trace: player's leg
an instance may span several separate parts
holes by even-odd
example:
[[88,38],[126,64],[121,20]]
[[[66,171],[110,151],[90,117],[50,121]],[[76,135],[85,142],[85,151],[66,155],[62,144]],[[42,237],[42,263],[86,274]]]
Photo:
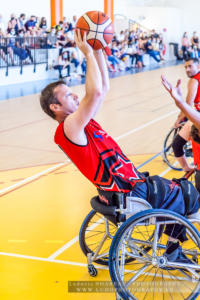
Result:
[[184,171],[186,172],[191,170],[192,169],[190,165],[188,163],[184,154],[184,148],[185,144],[189,141],[191,128],[192,124],[190,121],[187,121],[175,138],[172,145],[173,150],[176,158],[179,163]]

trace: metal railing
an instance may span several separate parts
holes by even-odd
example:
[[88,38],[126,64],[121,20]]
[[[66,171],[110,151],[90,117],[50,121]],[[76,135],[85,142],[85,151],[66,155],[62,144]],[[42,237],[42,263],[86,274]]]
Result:
[[35,72],[37,64],[46,64],[46,71],[48,68],[48,46],[47,37],[0,37],[0,69],[5,68],[6,72],[5,72],[8,77],[9,70],[13,67],[19,67],[20,73],[21,75],[23,72],[23,67],[29,65],[33,65],[33,72]]

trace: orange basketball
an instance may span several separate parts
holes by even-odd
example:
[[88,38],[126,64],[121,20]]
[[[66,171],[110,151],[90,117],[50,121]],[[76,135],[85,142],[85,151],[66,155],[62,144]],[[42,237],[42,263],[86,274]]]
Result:
[[107,46],[112,40],[114,31],[112,22],[110,18],[107,15],[102,12],[98,11],[91,11],[87,12],[82,16],[78,19],[76,26],[77,29],[80,29],[81,35],[83,38],[83,33],[87,31],[87,41],[92,47],[92,48],[96,50],[107,47]]

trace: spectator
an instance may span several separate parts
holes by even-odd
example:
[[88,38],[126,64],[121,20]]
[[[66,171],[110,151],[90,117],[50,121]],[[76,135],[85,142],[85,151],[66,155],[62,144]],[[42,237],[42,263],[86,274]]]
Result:
[[9,34],[11,30],[14,29],[14,30],[17,35],[18,31],[18,21],[13,13],[12,15],[11,13],[11,17],[8,23],[8,28],[7,30]]
[[65,69],[67,69],[67,77],[70,77],[70,60],[69,53],[68,51],[64,51],[63,53],[59,55],[58,59],[58,63],[54,67],[55,70],[58,70],[59,74],[59,78],[63,78],[62,71]]
[[77,72],[78,67],[81,67],[82,73],[80,74],[82,77],[85,76],[86,72],[86,61],[82,53],[78,47],[75,47],[71,53],[71,63],[73,63],[75,67]]
[[145,40],[144,47],[147,53],[148,54],[157,62],[159,63],[161,60],[160,51],[153,50],[153,45],[152,47],[151,39],[146,38]]
[[25,18],[26,18],[25,14],[22,13],[18,19],[18,31],[23,29],[25,31],[26,30],[24,25],[25,23]]
[[39,29],[40,27],[43,31],[44,33],[47,29],[47,21],[45,17],[42,17],[39,25]]
[[123,42],[125,39],[125,34],[123,30],[121,31],[120,32],[120,33],[117,37],[117,41],[119,42]]
[[191,39],[191,46],[193,50],[193,57],[199,58],[200,56],[199,41],[199,39],[196,32],[197,31],[193,32],[193,35]]
[[36,22],[36,17],[33,15],[32,15],[29,20],[25,23],[25,27],[27,31],[29,30],[33,30],[36,26],[37,20]]
[[56,30],[59,31],[63,30],[64,27],[63,22],[64,21],[60,20],[58,25],[56,25]]
[[50,33],[48,33],[47,38],[47,43],[49,48],[57,48],[58,46],[57,38],[56,34],[56,30],[55,27],[52,27]]
[[181,43],[182,47],[183,59],[186,60],[192,55],[190,55],[191,51],[189,50],[190,48],[190,46],[187,34],[187,32],[184,32]]
[[77,21],[77,17],[75,14],[72,19],[71,26],[72,24],[72,29],[75,29]]

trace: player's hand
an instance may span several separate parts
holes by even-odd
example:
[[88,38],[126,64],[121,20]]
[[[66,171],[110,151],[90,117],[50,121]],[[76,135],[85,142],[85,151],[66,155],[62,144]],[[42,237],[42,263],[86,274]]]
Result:
[[175,123],[174,124],[174,128],[180,128],[178,127],[183,126],[181,125],[182,123],[180,119],[177,119]]
[[172,97],[175,101],[175,102],[177,105],[183,102],[184,102],[184,100],[182,96],[182,93],[180,85],[181,85],[181,81],[180,78],[177,82],[176,87],[173,87],[171,83],[167,81],[167,80],[162,74],[161,79],[161,81],[166,90],[167,90]]
[[87,55],[88,56],[93,53],[93,49],[92,48],[89,44],[86,39],[86,32],[84,32],[83,37],[83,39],[81,36],[80,29],[76,29],[78,30],[75,30],[75,35],[74,33],[75,41],[77,46],[82,52],[85,56],[87,59]]

